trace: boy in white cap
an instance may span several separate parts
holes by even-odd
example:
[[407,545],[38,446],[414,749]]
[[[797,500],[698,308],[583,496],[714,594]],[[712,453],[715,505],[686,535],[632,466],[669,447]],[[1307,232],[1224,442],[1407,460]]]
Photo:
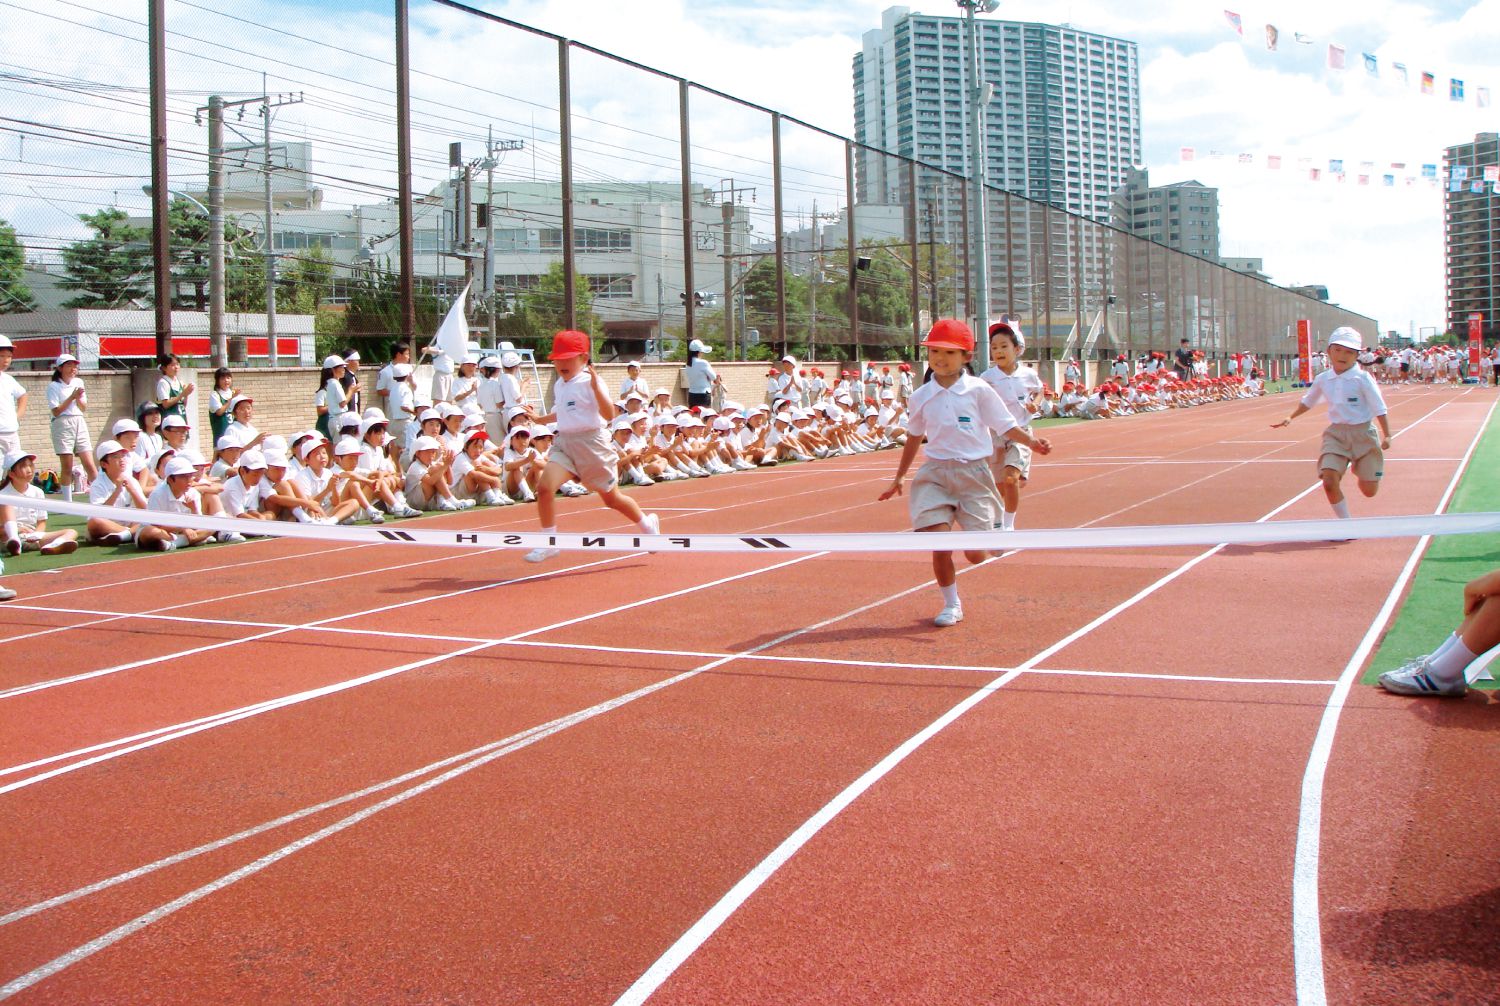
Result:
[[[586,333],[564,329],[556,334],[550,356],[559,376],[554,388],[554,412],[537,420],[542,423],[556,421],[559,429],[537,488],[537,502],[542,534],[557,534],[554,495],[563,483],[573,478],[598,493],[604,503],[635,523],[642,533],[652,535],[659,533],[659,520],[655,514],[645,514],[633,499],[619,491],[615,468],[615,458],[605,426],[616,414],[602,381],[590,363],[591,341]],[[541,562],[560,554],[558,548],[540,547],[525,554],[528,562]]]
[[1290,416],[1271,427],[1281,429],[1322,401],[1327,402],[1329,423],[1323,434],[1319,463],[1319,474],[1329,503],[1340,518],[1350,518],[1350,511],[1340,484],[1345,473],[1352,466],[1361,493],[1368,498],[1377,495],[1383,473],[1383,451],[1390,448],[1391,435],[1386,406],[1377,383],[1356,361],[1364,340],[1354,328],[1339,327],[1330,334],[1328,351],[1329,367],[1318,374]]
[[[201,511],[198,494],[190,487],[197,475],[194,466],[184,458],[174,457],[166,462],[163,471],[163,479],[147,500],[147,511],[163,515],[199,515]],[[136,544],[141,550],[171,551],[179,547],[187,547],[199,545],[213,537],[213,532],[193,529],[182,529],[154,524],[144,524],[136,531]]]
[[[146,494],[132,474],[132,452],[124,445],[115,441],[105,441],[98,445],[96,452],[100,473],[90,486],[89,502],[95,505],[112,506],[144,510],[147,504]],[[92,517],[87,520],[86,535],[88,543],[102,545],[124,544],[133,540],[137,525],[120,523],[106,518]]]
[[[1034,369],[1020,364],[1019,359],[1025,348],[1025,339],[1018,323],[1006,318],[989,327],[991,366],[980,375],[997,393],[1019,427],[1030,433],[1037,398],[1042,390],[1042,382]],[[995,476],[1003,507],[996,528],[1008,531],[1013,529],[1021,492],[1029,479],[1031,450],[1019,442],[997,437],[991,467]]]
[[[883,501],[902,494],[904,477],[926,437],[926,460],[913,481],[909,503],[914,531],[925,532],[948,530],[955,522],[963,530],[991,530],[999,508],[999,497],[989,463],[995,449],[991,432],[1025,445],[1046,456],[1051,445],[1021,428],[989,384],[964,372],[976,345],[971,330],[961,320],[939,319],[924,340],[931,379],[914,392],[909,406],[908,437],[890,487],[878,498]],[[952,551],[933,552],[933,570],[945,604],[933,622],[940,627],[952,626],[963,619]],[[991,556],[986,551],[965,551],[970,563],[980,563]]]
[[227,516],[260,520],[274,520],[276,515],[264,507],[264,495],[274,495],[266,482],[267,461],[260,451],[248,451],[241,456],[237,474],[225,481],[220,499],[224,512]]
[[19,436],[19,422],[25,412],[27,395],[21,384],[7,372],[12,364],[14,350],[12,342],[8,337],[0,336],[0,455],[21,451]]

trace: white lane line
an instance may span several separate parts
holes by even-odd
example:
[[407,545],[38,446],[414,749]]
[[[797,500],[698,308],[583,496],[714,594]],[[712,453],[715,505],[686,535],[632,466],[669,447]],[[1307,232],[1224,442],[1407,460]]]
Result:
[[[1322,809],[1325,777],[1341,712],[1354,683],[1389,620],[1428,545],[1430,536],[1418,540],[1389,594],[1339,678],[1329,698],[1310,752],[1302,783],[1292,889],[1292,923],[1297,1000],[1301,1006],[1327,1006],[1327,993],[1323,961],[1319,882]],[[1435,509],[1438,514],[1445,510],[1495,412],[1497,403],[1492,404]]]
[[[990,682],[886,756],[821,809],[758,864],[693,925],[616,1000],[615,1006],[637,1006],[647,1000],[714,932],[792,856],[851,803],[937,733],[1010,681],[1117,616],[1220,552],[1225,546],[1216,546],[1189,561],[1022,664],[1015,671]],[[1259,519],[1264,523],[1322,487],[1316,482]],[[1424,416],[1424,420],[1445,406],[1441,406]]]
[[[775,564],[634,602],[606,611],[567,620],[513,635],[494,642],[486,641],[451,652],[422,659],[332,684],[253,704],[237,709],[79,750],[0,770],[0,776],[90,753],[90,757],[0,786],[0,796],[65,774],[177,739],[289,706],[345,691],[399,674],[463,656],[498,645],[524,639],[532,635],[565,627],[603,615],[669,599],[785,568],[815,559],[825,553],[809,553]],[[555,575],[543,573],[505,583],[516,584]],[[606,559],[568,569],[582,569],[618,560]],[[493,588],[502,584],[488,584],[458,593]],[[274,630],[271,634],[293,630]],[[626,557],[638,557],[637,552]]]

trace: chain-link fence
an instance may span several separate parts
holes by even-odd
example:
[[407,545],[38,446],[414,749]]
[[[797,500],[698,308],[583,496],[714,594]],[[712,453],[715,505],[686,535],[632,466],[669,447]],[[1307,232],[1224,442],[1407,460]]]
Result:
[[[473,342],[537,347],[567,324],[592,332],[603,358],[674,358],[695,338],[726,359],[912,357],[934,316],[974,317],[973,186],[964,179],[610,54],[444,0],[410,0],[409,65],[411,213],[403,249],[397,23],[368,13],[340,21],[338,32],[260,21],[238,8],[177,0],[165,6],[171,283],[178,354],[206,358],[217,338],[238,361],[312,364],[335,347],[383,360],[398,339],[426,341],[464,288]],[[51,37],[65,59],[22,48],[7,56],[0,211],[31,259],[29,300],[12,283],[5,305],[128,313],[149,310],[152,296],[149,81],[145,14],[95,0],[15,0],[14,37]],[[1309,317],[1317,334],[1350,323],[1375,340],[1374,321],[1054,207],[991,188],[987,195],[990,315],[1018,317],[1042,360],[1175,350],[1182,339],[1211,357],[1246,351],[1267,359],[1294,355],[1293,322]],[[151,356],[152,344],[121,315],[102,313],[88,320],[98,362]],[[83,320],[37,316],[35,345],[83,344]],[[410,257],[411,306],[403,302],[403,251]]]

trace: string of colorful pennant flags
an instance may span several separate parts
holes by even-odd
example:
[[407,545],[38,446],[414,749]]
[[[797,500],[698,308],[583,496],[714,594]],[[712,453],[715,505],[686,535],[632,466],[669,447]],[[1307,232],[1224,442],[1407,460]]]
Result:
[[[1360,52],[1360,61],[1366,74],[1371,77],[1393,79],[1403,87],[1410,88],[1413,77],[1405,62],[1389,61],[1383,67],[1379,58],[1374,53]],[[1491,108],[1492,94],[1489,86],[1470,86],[1463,78],[1447,77],[1447,90],[1449,101],[1466,103],[1471,99],[1478,108]],[[1347,48],[1335,42],[1327,42],[1326,65],[1329,70],[1342,71],[1350,69]],[[1439,93],[1439,75],[1430,71],[1423,71],[1415,77],[1420,95],[1435,96]],[[1284,34],[1275,25],[1267,23],[1264,27],[1264,38],[1267,51],[1278,52]],[[1231,29],[1243,39],[1246,35],[1241,14],[1225,9],[1224,15]],[[1312,46],[1319,43],[1312,35],[1294,31],[1293,36],[1295,44]]]
[[1283,171],[1307,181],[1384,188],[1413,187],[1445,188],[1451,193],[1500,195],[1500,166],[1439,165],[1435,163],[1392,161],[1351,160],[1344,158],[1285,157],[1277,154],[1231,153],[1216,150],[1202,151],[1190,146],[1180,147],[1179,158],[1181,163],[1204,161],[1228,162],[1246,167],[1259,167],[1272,171]]

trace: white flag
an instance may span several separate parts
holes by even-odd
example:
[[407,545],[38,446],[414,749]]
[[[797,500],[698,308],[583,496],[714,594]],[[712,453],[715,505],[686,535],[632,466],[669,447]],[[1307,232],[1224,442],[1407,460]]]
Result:
[[433,345],[447,355],[454,363],[455,367],[463,361],[468,353],[468,328],[466,318],[466,301],[470,286],[466,285],[446,315],[433,340]]

